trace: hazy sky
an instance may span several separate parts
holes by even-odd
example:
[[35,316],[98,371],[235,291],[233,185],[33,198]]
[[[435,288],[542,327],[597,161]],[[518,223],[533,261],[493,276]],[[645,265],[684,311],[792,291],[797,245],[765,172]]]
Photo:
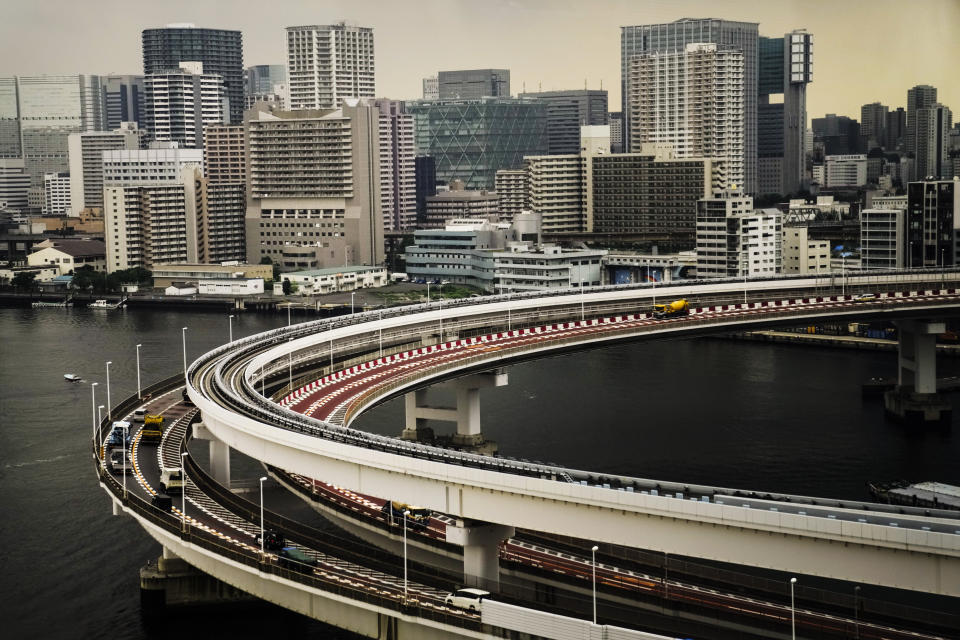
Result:
[[603,86],[610,91],[610,110],[620,110],[619,26],[672,21],[682,17],[711,17],[759,22],[761,35],[779,36],[794,28],[805,28],[814,35],[814,79],[808,90],[808,115],[815,118],[829,112],[859,117],[860,104],[878,100],[890,106],[906,106],[906,91],[917,83],[938,86],[939,100],[960,115],[960,0],[288,0],[0,0],[0,75],[50,73],[142,73],[140,30],[176,22],[192,22],[201,27],[236,29],[243,31],[245,65],[285,63],[285,26],[346,20],[375,28],[377,95],[399,99],[420,98],[422,77],[441,69],[510,68],[512,91],[561,89]]

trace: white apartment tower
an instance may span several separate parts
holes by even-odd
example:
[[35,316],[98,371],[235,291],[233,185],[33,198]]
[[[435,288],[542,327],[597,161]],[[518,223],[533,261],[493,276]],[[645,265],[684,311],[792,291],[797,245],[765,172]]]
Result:
[[230,119],[222,75],[204,73],[202,62],[180,62],[179,69],[145,75],[144,85],[147,128],[152,139],[156,141],[173,141],[186,148],[203,148],[203,130],[205,126],[226,122]]
[[763,276],[779,274],[782,268],[782,213],[775,209],[753,210],[753,198],[730,192],[726,192],[719,197],[705,198],[698,201],[696,218],[697,274],[698,278]]
[[42,210],[45,215],[59,215],[69,213],[71,201],[70,184],[70,176],[65,173],[48,173],[44,175],[44,202]]
[[142,132],[134,122],[123,122],[118,130],[106,132],[89,132],[69,134],[68,145],[71,187],[71,215],[78,216],[85,208],[103,208],[103,152],[117,150],[136,150],[140,148]]
[[643,53],[633,58],[629,65],[629,137],[631,150],[644,144],[673,145],[677,158],[707,157],[725,160],[727,184],[743,188],[745,173],[745,96],[744,55],[742,51],[718,46],[712,43],[687,44],[684,50]]
[[344,98],[375,98],[375,66],[373,29],[341,22],[331,25],[316,25],[287,27],[287,79],[289,87],[289,110],[341,108]]

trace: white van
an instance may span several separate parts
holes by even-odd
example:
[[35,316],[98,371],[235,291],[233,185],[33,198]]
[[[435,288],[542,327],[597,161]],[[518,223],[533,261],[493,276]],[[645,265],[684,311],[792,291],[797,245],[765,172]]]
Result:
[[144,420],[147,413],[147,410],[144,406],[135,410],[133,418],[134,423],[140,423],[140,424],[144,423]]
[[182,493],[184,484],[183,477],[183,472],[181,468],[177,467],[165,467],[161,469],[160,486],[160,492],[169,494],[176,493]]
[[491,594],[484,590],[473,588],[463,588],[447,595],[445,599],[445,603],[452,606],[476,612],[480,611],[483,599]]

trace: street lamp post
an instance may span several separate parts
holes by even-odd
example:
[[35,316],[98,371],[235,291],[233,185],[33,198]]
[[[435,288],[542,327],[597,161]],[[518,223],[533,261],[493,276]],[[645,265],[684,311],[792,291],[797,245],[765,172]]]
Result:
[[[383,350],[382,329],[381,325],[378,330],[379,336],[379,355],[382,359],[383,355]],[[379,315],[379,320],[382,324],[382,310],[380,310]]]
[[[288,386],[289,392],[293,392],[292,385],[292,349],[288,355],[289,377],[288,382]],[[288,339],[288,344],[292,341],[292,337]]]
[[185,334],[189,327],[182,327],[182,338],[183,360],[183,367],[185,378],[186,376],[187,368],[186,351]]
[[854,605],[855,627],[855,638],[859,640],[859,596],[861,588],[859,585],[854,587]]
[[405,605],[407,600],[408,586],[407,552],[407,518],[409,514],[409,510],[405,509],[403,513],[403,533],[404,555],[404,582],[403,601]]
[[260,503],[261,537],[261,556],[263,556],[265,552],[264,546],[265,542],[265,534],[264,511],[263,484],[268,478],[264,476],[259,478],[260,492]]
[[125,500],[127,497],[126,478],[127,468],[126,464],[127,458],[127,441],[129,429],[129,423],[123,422],[123,428],[122,454],[123,458],[123,495]]
[[585,321],[584,295],[584,283],[581,277],[580,286],[580,294],[581,316],[581,322]]
[[291,304],[289,301],[286,306],[287,306],[288,316],[288,327],[290,327],[292,323],[291,314]]
[[[98,405],[97,412],[98,424],[102,423],[102,410],[104,407],[104,405]],[[103,456],[101,459],[101,466],[105,468],[105,456],[106,452],[104,449]],[[104,440],[106,436],[104,435],[100,442],[101,448],[105,447],[104,446]]]
[[189,453],[185,451],[181,453],[181,473],[183,485],[182,488],[182,524],[183,530],[185,533],[187,529],[186,520],[186,514],[185,510],[188,479],[186,474],[185,465],[185,459]]
[[356,292],[354,291],[352,292],[351,293],[351,314],[352,316],[355,312],[355,298]]
[[107,404],[106,406],[108,414],[108,420],[112,421],[111,406],[110,372],[110,366],[112,363],[112,361],[106,361],[106,373],[107,395]]
[[229,342],[231,343],[233,342],[232,331],[232,322],[235,316],[233,315],[229,315]]
[[141,388],[140,360],[140,352],[141,344],[136,344],[136,355],[137,377],[137,383],[138,399],[142,399]]
[[97,412],[95,394],[95,388],[98,384],[96,381],[91,384],[92,415],[93,430],[92,433],[92,441],[95,447],[96,445],[96,434],[98,422],[97,417]]
[[792,640],[796,640],[795,623],[795,607],[794,590],[797,580],[794,576],[790,579],[791,595],[791,636]]
[[592,567],[592,578],[593,612],[593,624],[597,625],[597,612],[596,589],[596,553],[599,547],[595,545],[591,549],[592,559],[591,563]]

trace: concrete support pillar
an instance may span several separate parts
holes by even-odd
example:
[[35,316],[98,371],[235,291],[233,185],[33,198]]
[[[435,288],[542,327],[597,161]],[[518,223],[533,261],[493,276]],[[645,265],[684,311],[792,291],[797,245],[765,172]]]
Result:
[[213,439],[209,441],[209,460],[210,472],[213,478],[220,484],[229,488],[231,484],[230,457],[230,446],[218,440]]
[[895,419],[911,424],[949,423],[951,412],[950,402],[937,393],[936,362],[936,335],[945,332],[945,323],[920,320],[897,321],[898,335],[898,387],[885,393],[885,407],[887,414]]
[[496,592],[499,588],[499,552],[500,544],[515,534],[515,527],[474,521],[458,520],[455,526],[448,525],[446,529],[446,542],[463,546],[464,570],[464,584]]
[[162,547],[162,558],[167,560],[176,559],[180,559],[176,554],[166,547]]

